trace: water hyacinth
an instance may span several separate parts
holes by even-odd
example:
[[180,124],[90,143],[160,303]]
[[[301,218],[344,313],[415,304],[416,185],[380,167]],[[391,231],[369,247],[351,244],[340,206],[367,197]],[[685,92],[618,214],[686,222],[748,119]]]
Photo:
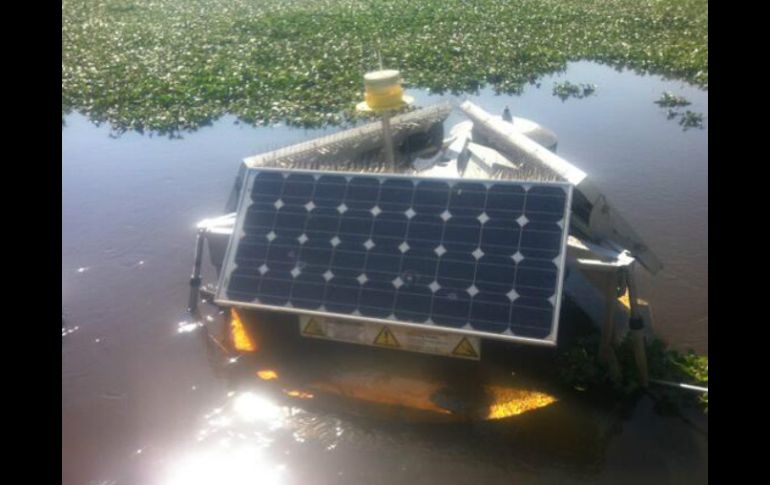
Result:
[[[618,379],[613,381],[609,368],[598,356],[600,337],[597,332],[580,338],[571,345],[560,350],[557,359],[557,372],[562,382],[581,392],[608,386],[620,395],[633,395],[639,392],[641,388],[632,339],[627,337],[614,349],[621,373]],[[691,349],[683,353],[670,348],[660,339],[654,338],[646,342],[646,356],[649,378],[704,387],[708,387],[708,357],[696,354]],[[708,413],[708,394],[696,394],[665,388],[656,388],[656,392],[661,393],[667,397],[676,397],[682,405],[697,404]]]
[[379,67],[379,57],[386,67],[399,69],[410,85],[438,92],[469,92],[487,85],[502,93],[517,93],[541,76],[563,70],[569,60],[589,60],[685,80],[705,89],[708,85],[708,8],[706,0],[491,0],[421,0],[261,0],[62,0],[62,117],[74,111],[86,114],[94,121],[110,123],[117,132],[132,130],[171,133],[192,130],[229,112],[249,124],[285,123],[307,126],[341,123],[352,118],[355,102],[362,99],[362,73]]
[[685,98],[668,92],[663,92],[661,98],[654,102],[662,107],[667,107],[666,119],[671,120],[678,119],[678,123],[682,128],[684,132],[691,128],[703,129],[705,116],[701,113],[697,113],[689,110],[682,112],[677,109],[685,106],[689,106],[691,102]]
[[681,116],[679,120],[679,124],[686,130],[690,128],[695,128],[702,129],[704,126],[703,122],[704,120],[704,116],[702,113],[698,113],[687,110]]
[[578,84],[574,84],[568,81],[560,83],[555,83],[553,89],[553,95],[558,97],[564,101],[569,98],[574,98],[581,99],[592,95],[596,90],[597,86],[594,84],[586,83]]
[[687,106],[691,104],[685,97],[677,96],[669,92],[664,92],[661,96],[655,103],[662,107],[676,107]]

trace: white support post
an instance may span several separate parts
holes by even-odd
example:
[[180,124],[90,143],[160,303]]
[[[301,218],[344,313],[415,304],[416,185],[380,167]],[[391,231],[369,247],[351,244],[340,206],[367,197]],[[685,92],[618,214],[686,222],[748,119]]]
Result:
[[648,366],[646,356],[646,346],[644,334],[643,320],[639,311],[638,302],[638,296],[636,282],[632,272],[633,270],[633,264],[625,270],[629,297],[630,315],[630,325],[629,332],[632,338],[634,355],[639,375],[641,385],[646,388],[649,384],[649,379]]
[[621,377],[620,367],[613,347],[614,339],[614,331],[615,327],[614,316],[615,307],[618,303],[616,298],[618,275],[617,270],[613,268],[605,273],[605,308],[604,323],[602,328],[599,355],[600,360],[608,366],[610,376],[615,382],[619,382]]

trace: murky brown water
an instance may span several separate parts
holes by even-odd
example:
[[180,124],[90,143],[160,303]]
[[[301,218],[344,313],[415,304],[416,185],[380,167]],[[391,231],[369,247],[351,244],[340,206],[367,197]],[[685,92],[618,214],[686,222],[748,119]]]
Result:
[[[251,386],[236,391],[212,372],[197,334],[178,334],[176,325],[186,302],[187,280],[192,262],[195,222],[222,211],[240,158],[317,135],[299,130],[247,128],[226,119],[177,141],[129,134],[114,140],[79,116],[71,116],[62,132],[62,286],[63,312],[70,332],[62,340],[63,484],[336,483],[699,483],[707,482],[707,434],[677,418],[658,415],[647,397],[628,410],[611,403],[588,403],[545,387],[537,390],[558,399],[547,406],[505,419],[468,424],[414,424],[397,415],[383,416],[359,408],[351,409],[318,399],[288,400],[280,388],[254,378]],[[514,99],[483,94],[474,101],[494,113],[508,103],[515,115],[533,119],[557,132],[560,154],[585,170],[658,253],[667,268],[661,275],[644,280],[642,297],[652,302],[656,331],[677,346],[708,352],[707,130],[683,130],[652,102],[666,89],[694,101],[690,109],[707,114],[707,94],[675,83],[623,73],[581,62],[559,79],[598,84],[596,97],[563,102],[551,95],[552,79]],[[333,358],[348,371],[362,371],[345,377],[385,389],[419,389],[434,378],[435,359],[417,356],[406,358],[377,357],[379,368],[365,372],[361,348],[342,345],[307,354],[309,370]],[[526,365],[491,359],[481,365],[489,384],[518,387]],[[335,367],[329,375],[345,374]]]

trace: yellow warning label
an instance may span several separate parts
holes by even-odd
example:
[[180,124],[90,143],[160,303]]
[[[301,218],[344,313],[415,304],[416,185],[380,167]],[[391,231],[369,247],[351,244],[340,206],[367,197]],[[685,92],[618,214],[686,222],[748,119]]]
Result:
[[387,326],[383,326],[382,330],[378,334],[373,343],[377,345],[395,348],[399,348],[400,344],[392,333]]
[[466,357],[471,357],[475,358],[479,356],[478,355],[472,344],[468,341],[466,337],[463,337],[462,339],[455,348],[451,354]]
[[326,336],[323,328],[318,321],[314,318],[310,318],[307,324],[302,331],[303,334],[308,335],[324,337]]

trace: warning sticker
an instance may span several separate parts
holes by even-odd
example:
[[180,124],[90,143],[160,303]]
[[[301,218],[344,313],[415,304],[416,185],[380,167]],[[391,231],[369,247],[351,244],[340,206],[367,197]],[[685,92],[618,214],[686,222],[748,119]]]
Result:
[[418,352],[461,359],[480,360],[481,350],[481,342],[479,337],[460,335],[435,329],[410,327],[352,320],[315,316],[303,315],[299,318],[298,329],[302,337],[328,340],[372,346],[394,350]]
[[302,330],[302,333],[306,335],[325,337],[326,335],[323,328],[319,322],[314,318],[310,318],[305,326]]
[[394,348],[399,348],[400,344],[387,326],[383,326],[382,329],[374,340],[373,344]]
[[462,339],[455,348],[452,352],[453,355],[461,356],[465,357],[478,358],[478,354],[473,346],[465,336]]

